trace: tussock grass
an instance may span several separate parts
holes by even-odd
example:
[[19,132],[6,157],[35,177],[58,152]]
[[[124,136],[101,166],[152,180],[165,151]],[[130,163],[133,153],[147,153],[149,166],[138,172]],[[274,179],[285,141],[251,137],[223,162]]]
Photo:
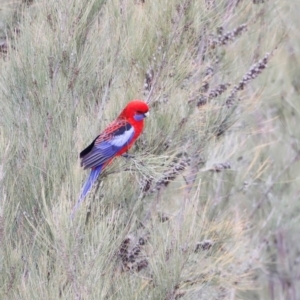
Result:
[[[262,3],[241,1],[121,1],[83,0],[55,1],[16,3],[2,14],[1,40],[6,47],[0,45],[0,200],[0,294],[3,299],[233,299],[298,299],[300,291],[297,282],[299,248],[296,244],[299,205],[298,204],[299,135],[297,128],[299,116],[297,71],[299,50],[295,42],[297,16],[287,1]],[[135,98],[144,99],[152,108],[144,133],[133,148],[134,159],[119,158],[103,172],[99,181],[71,221],[70,214],[87,173],[79,168],[78,154],[119,112],[128,101]]]

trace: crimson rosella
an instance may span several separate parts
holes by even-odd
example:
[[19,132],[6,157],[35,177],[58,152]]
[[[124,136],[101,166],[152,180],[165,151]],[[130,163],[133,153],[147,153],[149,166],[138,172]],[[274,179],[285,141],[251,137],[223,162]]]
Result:
[[149,107],[145,102],[138,100],[134,100],[128,103],[116,120],[111,123],[89,146],[80,153],[81,165],[84,169],[92,168],[89,176],[82,188],[80,196],[76,204],[73,209],[72,216],[86,196],[102,171],[115,157],[123,154],[128,151],[142,132],[144,125],[144,118],[148,116],[149,112]]

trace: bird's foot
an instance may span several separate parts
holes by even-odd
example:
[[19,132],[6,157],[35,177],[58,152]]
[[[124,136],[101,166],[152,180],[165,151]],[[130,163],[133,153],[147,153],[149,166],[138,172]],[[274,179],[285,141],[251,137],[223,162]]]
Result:
[[134,158],[134,155],[128,154],[129,153],[126,153],[122,154],[122,158],[123,157],[127,159],[131,159]]

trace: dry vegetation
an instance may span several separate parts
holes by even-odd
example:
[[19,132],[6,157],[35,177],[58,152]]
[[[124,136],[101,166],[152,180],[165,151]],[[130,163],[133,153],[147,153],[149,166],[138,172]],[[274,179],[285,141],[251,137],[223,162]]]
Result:
[[[1,0],[0,23],[0,299],[223,299],[300,299],[299,190],[300,151],[299,110],[299,4],[291,1],[195,0],[132,1],[118,0],[61,0],[10,2]],[[78,154],[118,113],[129,100],[134,98],[145,99],[152,109],[144,133],[132,151],[134,159],[119,158],[107,169],[74,218],[69,217],[87,173],[79,168]]]

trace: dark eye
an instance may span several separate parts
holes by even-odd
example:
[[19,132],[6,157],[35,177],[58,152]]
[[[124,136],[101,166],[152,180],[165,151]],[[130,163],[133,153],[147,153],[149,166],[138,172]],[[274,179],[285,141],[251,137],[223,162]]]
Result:
[[136,112],[139,114],[143,114],[143,112],[139,111]]

